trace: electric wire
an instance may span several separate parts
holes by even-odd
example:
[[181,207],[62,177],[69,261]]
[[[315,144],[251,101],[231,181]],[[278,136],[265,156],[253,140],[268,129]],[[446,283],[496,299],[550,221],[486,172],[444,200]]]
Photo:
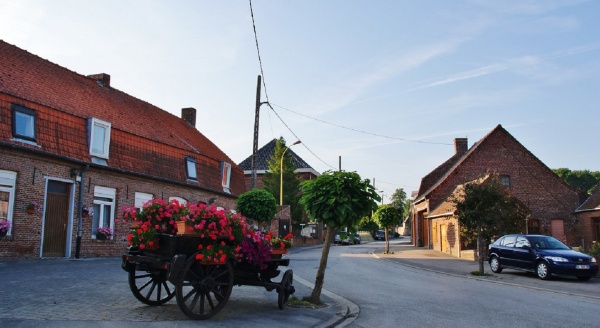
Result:
[[374,133],[357,129],[344,126],[334,123],[329,122],[316,118],[294,111],[283,107],[276,104],[272,104],[275,106],[282,109],[303,117],[313,120],[340,128],[360,133],[379,137],[389,139],[418,143],[429,144],[448,145],[452,146],[453,144],[438,142],[432,142],[395,137]]
[[265,77],[263,69],[262,61],[261,59],[259,45],[257,35],[255,22],[253,13],[252,0],[249,0],[250,10],[252,22],[255,41],[257,52],[262,80],[263,87],[267,104],[269,101],[269,99],[266,86]]

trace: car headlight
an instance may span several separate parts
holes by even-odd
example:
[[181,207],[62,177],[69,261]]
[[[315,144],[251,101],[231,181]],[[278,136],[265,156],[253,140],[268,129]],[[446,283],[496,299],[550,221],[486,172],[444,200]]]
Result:
[[595,257],[592,257],[590,262],[592,263],[596,263],[597,261]]
[[549,257],[545,257],[545,258],[554,262],[569,262],[568,259],[562,257],[558,257],[548,256]]

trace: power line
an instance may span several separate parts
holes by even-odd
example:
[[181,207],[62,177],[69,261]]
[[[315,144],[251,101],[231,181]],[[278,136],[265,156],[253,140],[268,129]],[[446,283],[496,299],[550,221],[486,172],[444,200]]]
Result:
[[420,140],[416,140],[389,136],[356,129],[329,122],[316,118],[294,111],[283,107],[276,104],[272,104],[277,107],[295,114],[301,116],[326,124],[334,126],[340,128],[360,133],[389,139],[418,143],[429,144],[448,145],[452,146],[453,145],[448,143],[434,142],[429,142]]
[[254,34],[256,47],[257,48],[257,52],[260,68],[261,73],[264,92],[267,103],[269,102],[269,100],[266,85],[262,62],[260,54],[259,44],[258,42],[255,23],[253,12],[252,4],[252,0],[249,0],[250,10],[251,15]]

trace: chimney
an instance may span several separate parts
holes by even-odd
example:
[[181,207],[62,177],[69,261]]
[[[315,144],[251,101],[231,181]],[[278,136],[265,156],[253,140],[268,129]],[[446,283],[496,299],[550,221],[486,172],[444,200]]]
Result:
[[455,149],[455,153],[458,154],[462,154],[467,152],[468,150],[468,139],[466,138],[455,138],[454,141]]
[[86,77],[93,79],[102,84],[102,86],[109,87],[110,87],[110,75],[105,73],[102,73],[98,74],[89,75]]
[[187,108],[182,108],[181,113],[181,118],[187,122],[190,126],[195,127],[196,123],[196,109],[191,107]]

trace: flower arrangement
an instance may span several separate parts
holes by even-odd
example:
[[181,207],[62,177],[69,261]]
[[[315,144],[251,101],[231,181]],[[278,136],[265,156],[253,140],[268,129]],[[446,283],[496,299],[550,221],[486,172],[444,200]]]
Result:
[[34,202],[31,202],[26,205],[26,209],[27,213],[32,214],[41,211],[42,208],[41,205],[38,205],[37,202],[33,201]]
[[11,225],[10,221],[6,220],[7,219],[3,219],[1,220],[0,221],[0,235],[6,235],[10,229]]
[[169,202],[159,199],[157,200],[151,200],[144,204],[139,214],[135,207],[125,207],[122,212],[123,222],[131,224],[132,231],[126,236],[129,246],[136,246],[142,249],[148,248],[153,248],[157,246],[159,233],[167,233],[174,234],[177,232],[176,221],[188,214],[188,207],[179,203],[176,199]]
[[288,249],[292,247],[292,241],[293,235],[290,233],[283,237],[279,237],[273,238],[272,235],[273,235],[272,231],[267,234],[272,237],[269,238],[271,242],[271,244],[273,249]]
[[239,261],[244,261],[258,266],[259,269],[266,269],[268,265],[267,264],[271,257],[271,242],[266,237],[267,235],[262,233],[259,231],[249,230],[240,245],[241,247],[239,253]]
[[202,203],[197,204],[193,204],[189,206],[189,215],[180,219],[185,222],[186,232],[190,232],[205,238],[209,238],[216,241],[220,236],[232,241],[236,240],[240,242],[247,228],[246,219],[239,214],[235,214],[224,210],[219,210],[214,206],[208,206]]
[[202,244],[198,244],[198,252],[196,255],[196,260],[201,261],[204,263],[216,263],[221,264],[226,262],[228,258],[236,258],[240,250],[241,246],[235,246],[222,240],[221,242],[206,245]]
[[97,230],[96,235],[97,239],[104,239],[102,240],[110,239],[113,234],[113,230],[109,227],[98,227]]

